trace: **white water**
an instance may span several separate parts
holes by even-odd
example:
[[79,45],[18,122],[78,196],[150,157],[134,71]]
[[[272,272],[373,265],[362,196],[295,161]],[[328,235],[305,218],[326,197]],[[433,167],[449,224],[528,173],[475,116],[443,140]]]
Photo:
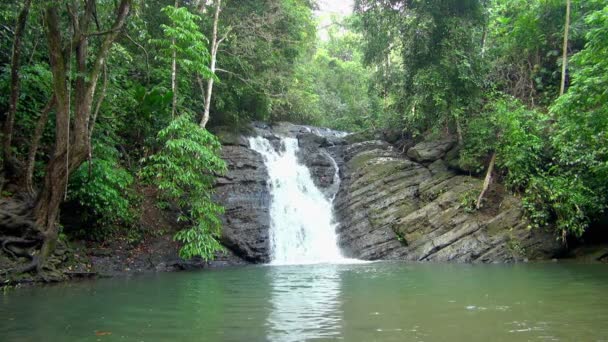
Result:
[[271,221],[270,238],[271,264],[285,265],[290,264],[337,263],[348,261],[343,257],[337,244],[336,226],[333,221],[332,204],[333,198],[329,199],[318,189],[314,183],[308,168],[298,162],[296,155],[298,148],[298,141],[293,138],[282,138],[280,152],[276,151],[267,139],[260,137],[249,138],[250,147],[262,155],[269,174],[270,179],[272,200],[270,210]]

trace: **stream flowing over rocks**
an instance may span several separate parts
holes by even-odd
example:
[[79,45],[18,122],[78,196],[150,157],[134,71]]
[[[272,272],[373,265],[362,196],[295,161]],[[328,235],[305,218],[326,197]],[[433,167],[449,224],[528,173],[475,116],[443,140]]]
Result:
[[366,138],[361,134],[348,135],[327,129],[282,123],[273,126],[255,122],[247,133],[242,135],[220,130],[216,132],[224,145],[222,155],[229,165],[229,172],[217,181],[216,198],[225,208],[222,243],[237,256],[249,262],[261,263],[270,261],[269,239],[271,194],[267,170],[261,155],[250,148],[247,138],[251,136],[261,136],[269,140],[275,149],[281,149],[280,137],[297,138],[299,146],[298,159],[309,168],[315,184],[328,198],[334,198],[334,217],[337,222],[338,243],[345,257],[369,260],[449,261],[460,262],[510,262],[524,260],[549,259],[559,254],[562,248],[553,233],[539,229],[529,229],[520,200],[498,184],[491,185],[481,210],[474,210],[474,203],[481,189],[483,180],[464,175],[450,168],[457,153],[455,140],[448,138],[415,144],[412,140],[401,140],[398,148],[388,143],[385,136]]

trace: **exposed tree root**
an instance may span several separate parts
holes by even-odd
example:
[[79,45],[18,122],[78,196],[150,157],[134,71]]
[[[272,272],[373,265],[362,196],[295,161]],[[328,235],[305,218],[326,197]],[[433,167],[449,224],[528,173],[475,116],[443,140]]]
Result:
[[14,258],[23,257],[27,258],[32,259],[32,256],[28,253],[20,249],[16,250],[12,249],[7,246],[12,245],[33,245],[37,244],[41,242],[41,240],[31,239],[27,239],[16,237],[2,236],[0,239],[2,250]]
[[44,240],[34,221],[31,217],[32,209],[29,198],[25,197],[14,196],[13,198],[7,199],[0,199],[0,253],[5,253],[14,263],[19,263],[19,259],[24,258],[28,260],[27,264],[21,265],[8,269],[2,270],[3,275],[13,275],[31,272],[40,270],[41,263],[39,258],[34,252],[40,248]]

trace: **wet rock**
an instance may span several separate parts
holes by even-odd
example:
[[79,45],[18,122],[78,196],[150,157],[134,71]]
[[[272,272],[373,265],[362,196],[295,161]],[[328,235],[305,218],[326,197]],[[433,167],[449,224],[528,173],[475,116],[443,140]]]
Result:
[[406,250],[398,237],[388,224],[393,221],[416,208],[417,184],[430,177],[430,172],[422,166],[402,158],[387,145],[377,142],[367,142],[350,145],[342,171],[344,175],[341,186],[335,201],[335,212],[338,223],[339,243],[345,253],[351,257],[373,260],[380,259],[399,259],[404,257]]
[[318,150],[315,152],[308,150],[300,150],[298,157],[301,163],[307,166],[310,172],[316,186],[328,197],[332,196],[331,189],[335,185],[337,180],[335,176],[336,175],[337,167],[331,156],[327,152]]
[[221,239],[223,244],[240,257],[253,262],[264,262],[268,261],[269,250],[268,235],[270,224],[269,210],[270,204],[270,194],[267,182],[268,174],[261,155],[247,147],[239,145],[229,145],[222,148],[222,156],[228,164],[228,173],[217,180],[215,199],[225,207],[225,213],[222,218],[223,224],[223,233]]
[[318,150],[320,147],[329,145],[327,138],[308,132],[306,133],[301,133],[297,135],[298,144],[300,149],[313,150]]

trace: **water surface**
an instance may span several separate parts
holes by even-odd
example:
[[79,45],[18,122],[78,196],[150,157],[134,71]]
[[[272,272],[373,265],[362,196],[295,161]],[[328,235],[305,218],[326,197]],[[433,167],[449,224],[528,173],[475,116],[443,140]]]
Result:
[[604,265],[540,264],[508,265],[460,265],[373,263],[350,265],[263,266],[109,279],[16,290],[0,297],[0,341],[290,341],[319,340],[378,341],[608,341],[608,267]]

